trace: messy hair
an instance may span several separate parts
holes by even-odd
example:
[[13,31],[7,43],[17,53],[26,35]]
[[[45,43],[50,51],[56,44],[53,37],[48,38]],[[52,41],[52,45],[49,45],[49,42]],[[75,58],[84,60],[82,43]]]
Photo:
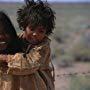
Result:
[[43,26],[46,30],[46,34],[49,35],[50,35],[55,27],[55,12],[52,10],[47,2],[48,1],[44,2],[40,1],[42,0],[37,0],[36,2],[33,0],[25,0],[25,5],[23,5],[21,9],[20,7],[17,12],[17,21],[21,30],[26,30],[24,29],[28,26],[31,26],[33,29],[33,31],[35,27],[36,28],[38,26]]
[[0,12],[0,27],[3,27],[4,32],[8,33],[9,35],[13,37],[13,38],[17,36],[15,29],[10,19],[6,13],[7,12],[1,11]]
[[[0,53],[5,54],[9,54],[7,53],[12,54],[20,51],[20,46],[18,37],[14,27],[9,17],[5,12],[1,11],[0,12],[0,28],[3,28],[3,32],[7,33],[10,37],[11,39],[10,43],[9,43],[7,48],[5,49],[7,50],[1,51],[0,52]],[[0,35],[2,32],[2,30],[0,30]]]

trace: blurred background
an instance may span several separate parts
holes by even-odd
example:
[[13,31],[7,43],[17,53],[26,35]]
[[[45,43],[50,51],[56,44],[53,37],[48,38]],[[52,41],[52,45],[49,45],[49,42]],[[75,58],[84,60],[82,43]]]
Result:
[[[53,63],[54,63],[56,76],[55,79],[56,79],[55,83],[56,89],[54,90],[90,90],[90,0],[47,0],[50,4],[52,9],[56,12],[56,27],[53,33],[50,37],[52,41],[51,44],[51,55]],[[21,32],[16,21],[16,13],[17,9],[23,5],[23,0],[0,0],[0,10],[2,10],[6,12],[10,17],[16,29],[18,34],[21,33]]]

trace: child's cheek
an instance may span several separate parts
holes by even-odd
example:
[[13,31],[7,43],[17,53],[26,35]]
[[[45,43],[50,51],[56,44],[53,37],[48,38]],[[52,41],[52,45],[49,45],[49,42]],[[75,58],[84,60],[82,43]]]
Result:
[[27,34],[26,32],[25,37],[28,42],[31,38],[31,34]]
[[37,38],[38,38],[39,41],[42,41],[45,36],[45,35],[40,34]]
[[5,50],[7,48],[7,44],[0,44],[0,50]]

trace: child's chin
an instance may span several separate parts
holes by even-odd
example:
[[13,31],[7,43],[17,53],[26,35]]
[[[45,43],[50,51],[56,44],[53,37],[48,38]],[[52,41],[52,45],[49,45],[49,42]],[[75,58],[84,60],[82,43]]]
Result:
[[7,44],[0,44],[0,51],[5,50],[7,48]]
[[35,40],[30,40],[29,43],[33,44],[37,44],[39,42]]

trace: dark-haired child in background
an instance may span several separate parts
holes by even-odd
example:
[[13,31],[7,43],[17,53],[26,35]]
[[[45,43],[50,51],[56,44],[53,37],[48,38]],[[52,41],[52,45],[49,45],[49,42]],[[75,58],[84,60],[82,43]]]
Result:
[[7,14],[4,13],[6,12],[0,11],[0,90],[11,90],[7,88],[9,88],[9,83],[11,83],[9,79],[10,79],[14,76],[7,74],[6,75],[8,68],[8,64],[7,59],[12,57],[12,56],[18,52],[18,53],[22,51],[21,46],[20,40],[19,39],[17,35],[13,25],[10,19],[7,15]]

